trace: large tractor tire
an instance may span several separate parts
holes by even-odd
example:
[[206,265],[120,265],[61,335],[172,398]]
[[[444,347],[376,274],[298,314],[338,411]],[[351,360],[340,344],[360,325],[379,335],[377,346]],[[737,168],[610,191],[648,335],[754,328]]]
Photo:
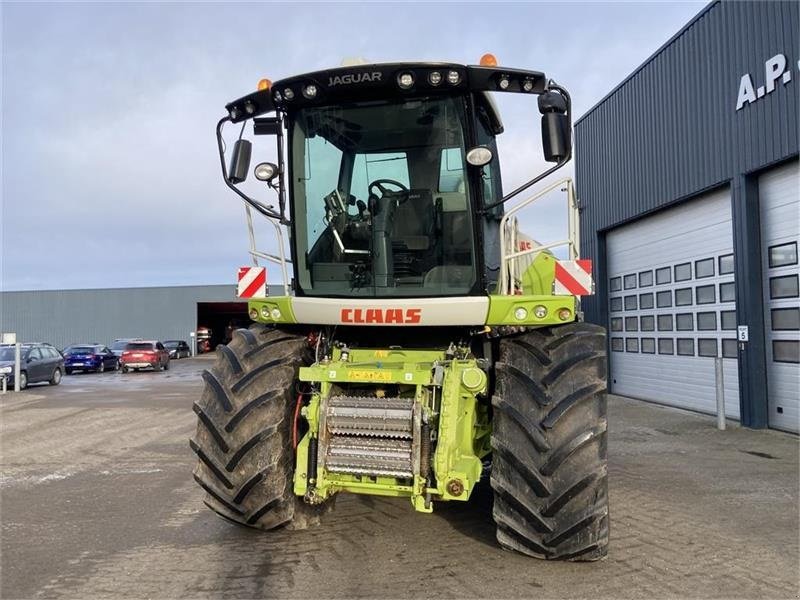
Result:
[[496,370],[496,392],[493,398],[493,455],[491,482],[494,493],[493,515],[497,528],[497,539],[502,547],[540,558],[583,561],[598,560],[606,555],[609,535],[607,479],[606,356],[606,336],[603,327],[578,322],[560,326],[533,330],[502,340]]
[[199,458],[193,476],[206,493],[205,504],[224,518],[246,526],[267,530],[287,525],[300,529],[316,522],[324,507],[308,505],[293,494],[294,451],[292,447],[293,412],[296,400],[295,385],[299,369],[308,357],[309,349],[305,337],[255,324],[249,329],[237,330],[230,344],[217,346],[217,363],[202,374],[205,384],[201,399],[193,405],[198,418],[197,433],[189,444]]

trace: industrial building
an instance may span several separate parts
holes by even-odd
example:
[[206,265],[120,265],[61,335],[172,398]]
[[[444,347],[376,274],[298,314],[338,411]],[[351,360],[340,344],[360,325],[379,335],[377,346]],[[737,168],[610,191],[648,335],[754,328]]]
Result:
[[798,166],[800,75],[798,27],[800,6],[797,2],[713,2],[575,123],[576,181],[581,208],[582,254],[594,260],[597,294],[584,303],[587,319],[609,327],[609,389],[618,394],[709,413],[715,411],[715,358],[722,358],[727,416],[753,428],[770,427],[797,432],[800,422],[800,301],[798,291],[798,229],[800,225],[800,170]]
[[[100,289],[4,292],[0,294],[0,331],[16,333],[19,341],[39,341],[51,343],[59,348],[78,343],[94,343],[109,344],[113,339],[137,337],[160,340],[171,339],[191,341],[191,336],[200,326],[212,329],[211,346],[223,342],[229,326],[247,325],[247,303],[236,298],[236,287],[232,285],[210,285],[206,286],[185,286]],[[272,293],[280,293],[277,287]]]

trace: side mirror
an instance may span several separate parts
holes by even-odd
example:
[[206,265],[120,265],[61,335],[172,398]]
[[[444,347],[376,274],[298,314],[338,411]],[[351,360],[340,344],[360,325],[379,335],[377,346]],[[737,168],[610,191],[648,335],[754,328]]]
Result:
[[567,102],[563,95],[554,91],[548,91],[539,96],[539,109],[542,114],[542,141],[545,160],[549,162],[559,162],[569,157],[571,153],[571,135],[570,120],[567,114]]
[[246,180],[249,169],[252,146],[251,141],[240,139],[235,142],[228,175],[229,182],[233,184],[237,184]]

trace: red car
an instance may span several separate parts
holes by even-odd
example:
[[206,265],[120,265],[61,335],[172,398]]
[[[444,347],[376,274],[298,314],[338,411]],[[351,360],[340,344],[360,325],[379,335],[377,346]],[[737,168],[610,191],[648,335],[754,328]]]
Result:
[[136,341],[128,343],[120,358],[120,363],[122,368],[122,372],[125,373],[132,369],[136,371],[147,368],[151,368],[156,371],[165,370],[169,370],[169,353],[160,341]]

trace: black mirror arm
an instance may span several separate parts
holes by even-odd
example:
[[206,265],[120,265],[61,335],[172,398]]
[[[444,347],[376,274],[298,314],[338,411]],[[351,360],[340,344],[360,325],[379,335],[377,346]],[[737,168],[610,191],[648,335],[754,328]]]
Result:
[[[569,154],[555,165],[549,169],[526,182],[516,189],[507,194],[499,200],[491,204],[484,206],[480,213],[485,214],[491,209],[506,202],[512,198],[561,168],[571,160],[572,156],[572,145],[570,145]],[[571,128],[571,98],[567,90],[550,79],[547,85],[546,91],[556,91],[563,95],[565,99],[567,107],[567,114],[570,118],[570,130]]]
[[216,132],[220,164],[225,184],[238,195],[250,206],[264,216],[277,220],[286,225],[290,223],[283,214],[283,206],[280,214],[277,212],[245,194],[229,181],[227,167],[225,163],[225,159],[224,144],[222,136],[222,129],[226,122],[231,122],[231,118],[227,116],[219,120],[216,128]]

